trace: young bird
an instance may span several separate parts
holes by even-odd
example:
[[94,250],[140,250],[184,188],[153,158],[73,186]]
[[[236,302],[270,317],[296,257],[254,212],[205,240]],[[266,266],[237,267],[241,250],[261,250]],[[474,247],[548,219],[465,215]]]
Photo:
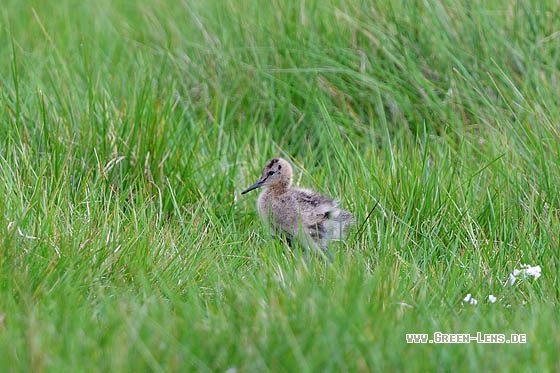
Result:
[[332,256],[327,249],[327,242],[332,239],[338,240],[343,237],[348,227],[352,225],[354,221],[352,214],[339,208],[336,201],[309,190],[292,187],[293,170],[289,162],[281,158],[273,158],[267,162],[258,181],[241,193],[245,194],[257,188],[263,187],[265,189],[259,195],[257,205],[261,218],[270,224],[274,232],[285,236],[290,246],[293,238],[297,238],[307,249],[311,248],[315,251],[320,248],[332,261]]

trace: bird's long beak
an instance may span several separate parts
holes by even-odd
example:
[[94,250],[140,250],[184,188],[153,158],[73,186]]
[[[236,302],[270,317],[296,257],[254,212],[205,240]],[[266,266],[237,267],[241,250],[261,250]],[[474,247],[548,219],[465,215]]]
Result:
[[262,186],[264,182],[264,180],[260,180],[242,192],[242,194],[245,194],[249,192]]

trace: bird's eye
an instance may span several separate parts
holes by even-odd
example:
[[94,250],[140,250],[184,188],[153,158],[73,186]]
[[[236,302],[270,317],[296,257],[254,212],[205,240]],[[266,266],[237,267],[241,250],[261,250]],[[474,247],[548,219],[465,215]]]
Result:
[[269,171],[268,174],[268,176],[271,176],[275,174],[275,171]]

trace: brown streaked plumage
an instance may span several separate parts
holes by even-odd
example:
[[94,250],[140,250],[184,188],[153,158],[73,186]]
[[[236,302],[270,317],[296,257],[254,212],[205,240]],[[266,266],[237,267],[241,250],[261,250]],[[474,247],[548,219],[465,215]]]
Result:
[[243,194],[260,187],[265,188],[258,197],[257,208],[262,219],[270,223],[274,232],[284,235],[290,244],[293,237],[297,238],[304,246],[315,250],[319,248],[331,258],[326,246],[330,239],[341,239],[349,226],[353,224],[354,220],[352,214],[339,208],[335,200],[309,190],[292,187],[293,170],[289,162],[281,158],[273,158],[267,162],[258,181],[241,193]]

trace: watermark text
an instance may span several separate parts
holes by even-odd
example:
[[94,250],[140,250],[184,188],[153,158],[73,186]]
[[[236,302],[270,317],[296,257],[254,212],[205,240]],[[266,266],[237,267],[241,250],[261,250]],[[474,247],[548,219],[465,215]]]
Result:
[[406,334],[406,342],[411,343],[424,344],[428,343],[439,344],[453,344],[470,343],[472,342],[484,344],[501,344],[505,343],[518,344],[526,343],[526,334],[512,334],[508,335],[504,334],[487,334],[479,332],[473,335],[469,334],[454,334],[435,332],[431,336],[428,334]]

